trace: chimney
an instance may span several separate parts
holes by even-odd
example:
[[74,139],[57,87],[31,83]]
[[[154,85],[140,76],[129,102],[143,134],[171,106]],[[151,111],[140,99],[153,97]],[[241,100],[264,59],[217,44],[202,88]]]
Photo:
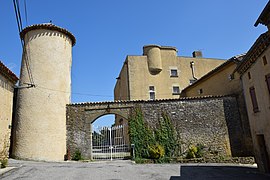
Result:
[[200,51],[194,51],[192,54],[194,58],[202,58],[202,52]]

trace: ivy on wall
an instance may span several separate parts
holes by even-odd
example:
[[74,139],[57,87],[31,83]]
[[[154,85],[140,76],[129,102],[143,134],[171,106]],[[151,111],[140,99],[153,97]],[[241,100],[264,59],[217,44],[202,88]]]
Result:
[[143,115],[141,109],[136,108],[133,112],[129,120],[129,131],[130,139],[131,143],[135,145],[135,156],[137,159],[139,158],[156,159],[169,158],[174,155],[177,144],[176,132],[172,125],[171,121],[168,115],[163,111],[162,116],[159,120],[159,127],[156,129],[152,129],[148,127],[144,120]]

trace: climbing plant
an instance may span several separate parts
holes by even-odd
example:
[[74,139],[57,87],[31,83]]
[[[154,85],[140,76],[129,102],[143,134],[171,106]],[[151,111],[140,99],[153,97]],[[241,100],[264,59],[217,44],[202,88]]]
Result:
[[133,112],[129,120],[129,131],[130,139],[131,143],[135,145],[135,158],[142,158],[159,159],[173,156],[177,143],[176,132],[172,125],[171,121],[169,117],[166,113],[162,113],[162,117],[159,120],[159,127],[154,130],[149,128],[145,122],[143,116],[141,109],[137,108]]
[[135,145],[135,157],[138,158],[149,158],[149,154],[148,147],[154,144],[155,144],[153,134],[152,134],[150,129],[146,126],[145,122],[144,122],[142,113],[140,109],[136,108],[132,114],[132,115],[129,121],[129,131],[130,139],[131,143]]
[[163,112],[162,114],[162,118],[159,119],[159,123],[160,127],[155,131],[155,138],[158,143],[162,146],[163,146],[165,151],[165,155],[168,157],[172,157],[173,156],[177,145],[177,141],[175,129],[173,127],[171,121],[169,117],[166,113]]

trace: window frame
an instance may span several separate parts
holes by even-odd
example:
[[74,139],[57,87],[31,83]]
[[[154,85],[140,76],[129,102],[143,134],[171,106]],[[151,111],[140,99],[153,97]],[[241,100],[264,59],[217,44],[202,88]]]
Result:
[[253,86],[249,88],[249,91],[252,105],[253,109],[254,114],[255,113],[259,112],[259,108],[257,99],[256,94],[255,87]]
[[[170,71],[170,77],[178,77],[178,69],[175,68],[171,68]],[[171,72],[173,72],[177,73],[175,74]]]
[[248,79],[251,80],[251,73],[249,72],[246,74],[248,75]]
[[[156,99],[155,90],[155,86],[149,86],[149,99],[151,100],[155,100]],[[152,97],[153,95],[153,99]]]
[[[173,86],[172,89],[172,94],[175,95],[180,95],[180,87],[178,86]],[[175,90],[176,87],[178,90],[177,92],[173,91]]]

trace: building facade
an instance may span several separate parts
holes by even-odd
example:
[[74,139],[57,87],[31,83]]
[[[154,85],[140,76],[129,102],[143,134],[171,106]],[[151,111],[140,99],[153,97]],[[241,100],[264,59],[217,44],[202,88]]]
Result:
[[183,89],[181,93],[181,96],[186,97],[205,96],[210,95],[225,95],[238,94],[242,91],[239,74],[235,74],[234,77],[230,75],[232,75],[236,68],[238,63],[241,61],[244,56],[245,55],[239,55],[241,56],[237,56],[233,57],[225,62],[202,77],[192,84]]
[[259,17],[255,25],[262,24],[268,26],[268,31],[260,35],[259,37],[247,53],[241,64],[237,67],[237,71],[241,77],[245,98],[248,114],[253,142],[255,155],[258,166],[261,171],[269,173],[270,171],[270,130],[269,132],[270,124],[270,30],[270,1],[266,6]]
[[127,56],[116,83],[114,90],[114,100],[139,100],[170,99],[179,98],[181,90],[224,62],[223,60],[208,58],[203,58],[200,51],[193,52],[193,57],[187,57],[177,56],[177,49],[174,47],[151,45],[143,46],[143,56]]
[[11,71],[0,61],[0,104],[1,102],[0,109],[0,162],[6,161],[9,155],[10,139],[12,123],[12,115],[13,105],[14,87],[18,80],[17,76]]

